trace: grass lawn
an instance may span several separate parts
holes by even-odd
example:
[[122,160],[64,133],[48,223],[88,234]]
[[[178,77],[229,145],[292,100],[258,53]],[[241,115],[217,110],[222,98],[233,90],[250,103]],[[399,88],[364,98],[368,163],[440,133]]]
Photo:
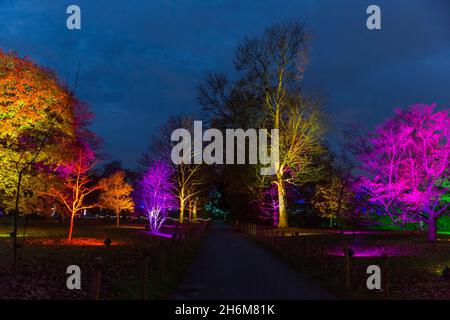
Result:
[[[376,290],[367,290],[366,281],[369,276],[366,272],[369,265],[378,265],[383,270],[384,266],[382,256],[386,254],[389,273],[389,299],[450,299],[450,281],[442,279],[442,271],[446,266],[450,266],[450,235],[440,234],[438,243],[428,243],[425,233],[409,233],[382,231],[346,231],[342,234],[337,230],[303,229],[290,228],[285,230],[283,236],[277,229],[274,234],[270,229],[257,228],[256,236],[253,230],[252,236],[259,242],[287,261],[300,271],[309,276],[338,297],[348,299],[385,299],[384,292]],[[345,247],[351,248],[355,253],[350,260],[350,289],[346,289],[346,259],[344,255]],[[248,227],[243,229],[251,233]]]
[[[127,223],[117,227],[114,220],[91,220],[83,219],[76,221],[73,240],[70,244],[66,239],[69,226],[67,222],[60,223],[53,220],[32,220],[27,222],[21,221],[18,235],[20,247],[18,253],[19,270],[17,279],[11,271],[12,259],[12,241],[9,235],[12,229],[12,221],[8,218],[0,218],[0,299],[89,299],[92,295],[95,271],[94,262],[96,257],[102,257],[100,299],[142,299],[143,283],[144,250],[148,258],[148,294],[150,299],[165,299],[176,288],[197,249],[203,229],[200,224],[184,225],[176,229],[175,226],[165,228],[161,231],[168,234],[176,232],[182,237],[177,240],[149,234],[144,224]],[[66,269],[71,264],[77,265],[81,268],[82,290],[68,290],[66,286],[67,276]],[[112,239],[111,247],[106,247],[103,243],[106,238]]]

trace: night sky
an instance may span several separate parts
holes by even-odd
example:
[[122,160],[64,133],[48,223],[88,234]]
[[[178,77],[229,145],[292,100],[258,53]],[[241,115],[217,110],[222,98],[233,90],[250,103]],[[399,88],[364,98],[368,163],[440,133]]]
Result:
[[[66,1],[60,0],[0,0],[0,47],[7,51],[12,50],[56,71],[61,79],[73,81],[77,63],[82,59],[77,94],[81,100],[88,103],[95,114],[93,129],[104,140],[103,149],[112,159],[122,160],[126,167],[134,168],[137,160],[145,149],[154,130],[170,116],[182,113],[195,114],[200,120],[200,107],[196,102],[196,86],[206,71],[233,73],[232,56],[236,45],[244,36],[259,35],[266,26],[288,19],[304,22],[313,32],[312,48],[303,83],[307,91],[324,90],[330,95],[326,109],[331,113],[332,123],[329,134],[332,145],[337,146],[339,142],[339,133],[347,122],[362,121],[370,127],[391,115],[394,108],[421,102],[427,103],[436,102],[441,107],[450,108],[450,0],[356,0],[352,1],[320,0],[273,1],[255,0],[154,1],[134,0],[119,1],[107,0]],[[66,27],[66,7],[71,4],[80,5],[82,13],[82,30],[70,32]],[[372,4],[380,5],[382,16],[382,30],[369,31],[366,27],[366,7]]]

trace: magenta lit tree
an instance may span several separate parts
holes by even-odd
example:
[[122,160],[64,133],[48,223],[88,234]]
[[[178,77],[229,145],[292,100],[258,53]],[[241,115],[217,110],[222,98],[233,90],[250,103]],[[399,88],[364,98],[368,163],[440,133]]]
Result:
[[172,181],[172,168],[164,162],[158,161],[151,165],[143,177],[140,183],[140,201],[142,201],[142,205],[148,216],[151,231],[156,234],[166,220],[170,209],[177,207],[176,199],[173,193],[175,187]]
[[257,210],[259,213],[259,218],[263,220],[271,220],[275,228],[278,224],[278,209],[279,211],[278,202],[278,191],[276,185],[272,184],[267,187],[257,188],[254,191],[256,196],[255,203]]
[[77,145],[73,146],[73,152],[77,157],[68,161],[62,161],[54,171],[64,183],[52,185],[48,191],[41,194],[50,196],[58,200],[63,206],[70,216],[70,227],[68,236],[68,240],[72,241],[73,235],[75,216],[84,210],[97,207],[98,203],[92,202],[89,205],[87,200],[92,193],[101,189],[101,186],[94,184],[91,172],[95,165],[95,153],[86,142],[79,141]]
[[449,204],[442,201],[443,195],[449,191],[449,186],[444,183],[449,178],[450,164],[450,123],[449,110],[434,111],[435,105],[418,104],[410,107],[405,111],[395,109],[396,115],[379,126],[369,140],[369,148],[360,158],[365,175],[361,177],[358,186],[359,190],[367,194],[371,202],[383,208],[386,214],[390,216],[394,223],[418,222],[422,221],[428,225],[428,238],[431,242],[436,240],[437,228],[437,219],[444,214],[448,214]]

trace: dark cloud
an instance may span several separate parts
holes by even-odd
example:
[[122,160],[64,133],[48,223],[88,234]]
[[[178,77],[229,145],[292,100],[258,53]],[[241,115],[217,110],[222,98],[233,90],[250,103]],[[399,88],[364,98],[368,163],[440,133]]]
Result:
[[[145,148],[154,129],[171,115],[179,113],[199,113],[199,108],[195,100],[195,86],[207,69],[230,73],[232,66],[232,54],[237,42],[245,36],[258,34],[267,26],[284,19],[295,19],[305,22],[313,32],[311,59],[303,80],[306,90],[325,89],[329,96],[328,110],[332,113],[333,127],[329,138],[337,145],[340,130],[348,121],[365,121],[369,127],[390,115],[393,108],[406,106],[418,102],[435,102],[447,108],[450,104],[450,18],[450,2],[446,0],[379,0],[375,1],[353,0],[342,1],[328,0],[291,1],[283,0],[262,1],[224,0],[143,1],[139,0],[115,1],[105,0],[81,1],[3,0],[0,12],[0,46],[7,50],[13,50],[57,71],[61,79],[73,80],[77,63],[81,59],[80,83],[77,92],[81,99],[89,103],[97,116],[92,128],[104,139],[105,152],[122,161],[128,166],[134,167],[137,159]],[[66,7],[74,3],[80,5],[82,12],[82,31],[70,31],[65,28]],[[378,4],[382,11],[382,31],[370,31],[365,28],[366,9],[369,4]]]

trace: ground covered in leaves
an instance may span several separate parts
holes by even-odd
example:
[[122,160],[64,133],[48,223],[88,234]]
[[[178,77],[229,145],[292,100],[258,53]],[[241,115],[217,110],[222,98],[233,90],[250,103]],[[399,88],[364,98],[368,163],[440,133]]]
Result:
[[[101,278],[99,299],[139,299],[146,297],[153,299],[163,299],[168,297],[178,284],[196,251],[205,227],[198,224],[185,225],[181,227],[171,226],[162,231],[168,234],[177,234],[176,238],[153,236],[145,228],[145,224],[129,223],[116,227],[113,220],[82,219],[76,222],[73,242],[67,241],[68,223],[51,220],[35,220],[21,221],[19,231],[18,268],[17,276],[12,270],[12,241],[9,235],[12,229],[12,221],[7,218],[0,218],[0,299],[94,299],[98,297],[95,293],[97,276]],[[66,284],[68,274],[66,274],[68,265],[78,265],[81,269],[81,290],[68,290]],[[111,244],[108,248],[103,244],[106,237],[112,240]],[[101,263],[98,267],[95,262],[97,258],[101,258]],[[143,275],[147,264],[147,276]],[[144,289],[144,278],[146,285],[148,289]]]
[[[450,239],[448,235],[440,235],[437,243],[429,243],[426,239],[426,234],[418,232],[366,231],[348,230],[344,231],[332,230],[314,230],[290,228],[282,231],[264,228],[240,225],[240,228],[256,240],[304,273],[308,275],[338,297],[348,299],[450,299],[450,280],[445,280],[442,274],[443,269],[450,266]],[[366,283],[368,277],[367,270],[368,265],[378,265],[381,269],[382,273],[387,270],[382,281],[382,290],[368,290]],[[346,258],[344,254],[346,248],[350,248],[353,255],[349,259],[349,272],[347,272]],[[386,286],[383,281],[387,279],[389,284],[387,293],[385,290]],[[350,275],[349,288],[346,274]]]

